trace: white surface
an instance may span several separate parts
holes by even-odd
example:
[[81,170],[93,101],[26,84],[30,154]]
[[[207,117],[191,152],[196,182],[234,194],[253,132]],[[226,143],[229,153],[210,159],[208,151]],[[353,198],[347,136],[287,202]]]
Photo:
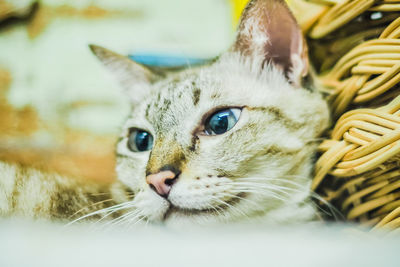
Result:
[[398,250],[400,243],[400,238],[394,239],[383,238],[379,236],[361,234],[356,231],[338,227],[304,226],[290,227],[243,226],[177,230],[158,227],[137,228],[129,231],[117,230],[105,232],[93,232],[89,226],[70,228],[52,225],[26,223],[11,221],[2,221],[0,225],[0,267],[23,266],[39,267],[102,266],[175,266],[238,266],[242,267],[257,266],[364,266],[398,266]]

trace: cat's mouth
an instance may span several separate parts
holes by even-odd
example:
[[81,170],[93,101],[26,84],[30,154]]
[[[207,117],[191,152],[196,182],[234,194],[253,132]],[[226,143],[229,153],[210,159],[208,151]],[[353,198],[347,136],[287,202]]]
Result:
[[223,201],[223,203],[217,205],[209,208],[201,209],[197,209],[183,208],[175,205],[170,202],[170,206],[168,210],[166,212],[163,219],[165,222],[173,213],[178,214],[189,217],[201,215],[215,216],[219,216],[223,215],[223,213],[230,209],[239,203],[242,199],[246,198],[247,194],[244,192],[242,192],[232,196],[230,199]]

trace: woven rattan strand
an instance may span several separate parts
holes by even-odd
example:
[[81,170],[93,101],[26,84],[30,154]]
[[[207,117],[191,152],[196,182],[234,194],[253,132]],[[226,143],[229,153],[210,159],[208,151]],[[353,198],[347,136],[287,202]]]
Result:
[[[311,187],[339,210],[347,220],[357,221],[372,227],[392,229],[400,228],[400,56],[400,0],[301,0],[323,6],[317,18],[313,17],[311,23],[304,23],[304,29],[310,43],[318,43],[331,44],[337,35],[345,42],[352,44],[352,36],[359,38],[354,46],[343,53],[339,59],[334,61],[334,65],[327,70],[319,71],[319,80],[329,95],[328,99],[331,107],[334,126],[327,139],[319,146],[321,154],[315,166],[315,176]],[[345,31],[367,16],[380,19],[389,18],[383,26],[374,31],[367,29],[362,32],[352,32],[348,34]],[[315,63],[325,67],[327,59],[323,57],[314,56]],[[344,46],[340,42],[335,43],[335,48]],[[365,40],[359,40],[365,33]]]

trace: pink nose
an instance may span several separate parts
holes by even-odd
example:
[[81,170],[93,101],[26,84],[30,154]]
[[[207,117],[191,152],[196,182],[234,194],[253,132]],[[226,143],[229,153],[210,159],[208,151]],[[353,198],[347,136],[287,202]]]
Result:
[[170,171],[161,171],[161,172],[154,174],[149,175],[146,177],[146,181],[150,186],[152,189],[156,191],[156,193],[163,197],[167,197],[172,187],[172,186],[176,179],[176,175],[174,172]]

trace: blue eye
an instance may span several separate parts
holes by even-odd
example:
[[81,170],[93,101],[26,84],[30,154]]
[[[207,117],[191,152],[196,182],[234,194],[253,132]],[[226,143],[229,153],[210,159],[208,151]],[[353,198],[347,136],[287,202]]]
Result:
[[215,113],[208,118],[205,124],[205,133],[208,135],[217,135],[222,134],[228,131],[234,127],[237,122],[239,118],[241,113],[241,109],[237,108],[228,108],[230,109],[221,110]]
[[128,141],[128,147],[131,151],[135,152],[139,152],[151,150],[153,145],[153,138],[151,134],[145,131],[140,130],[136,129],[132,129],[129,134]]

